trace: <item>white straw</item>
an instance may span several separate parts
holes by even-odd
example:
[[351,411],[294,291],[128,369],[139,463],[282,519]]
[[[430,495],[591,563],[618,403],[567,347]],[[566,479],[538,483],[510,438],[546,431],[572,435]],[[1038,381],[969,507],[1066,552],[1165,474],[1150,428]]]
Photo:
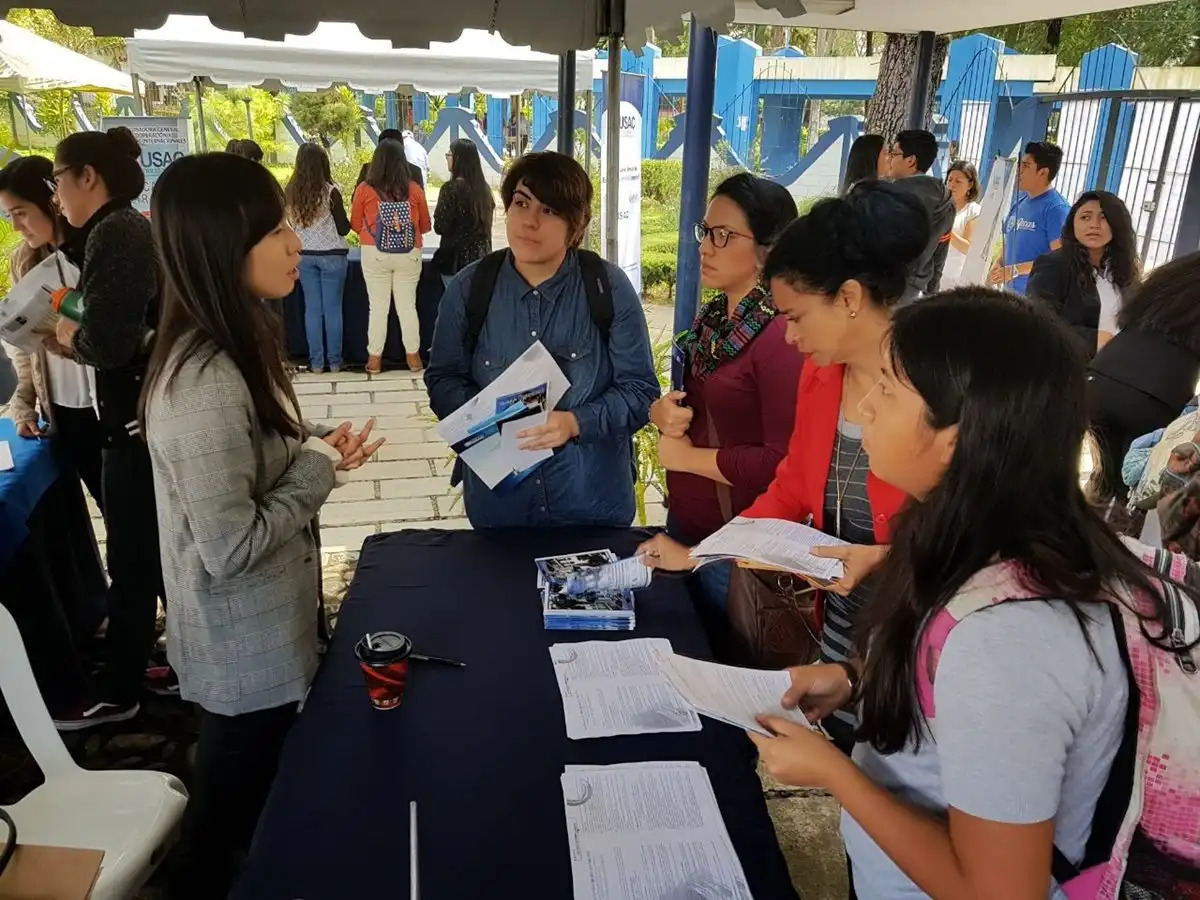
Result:
[[371,633],[367,633],[365,636],[366,647],[369,651],[373,649],[372,643],[373,637]]
[[417,806],[416,801],[410,801],[410,900],[419,900],[418,861],[418,839]]

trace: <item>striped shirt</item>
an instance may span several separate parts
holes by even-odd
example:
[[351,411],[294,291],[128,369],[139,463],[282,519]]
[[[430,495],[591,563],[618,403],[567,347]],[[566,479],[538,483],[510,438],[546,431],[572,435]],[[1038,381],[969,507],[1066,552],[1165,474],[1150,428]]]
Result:
[[[875,545],[874,524],[866,483],[869,461],[866,451],[862,449],[862,428],[839,417],[835,449],[826,484],[824,507],[824,520],[827,533],[838,534],[837,496],[840,482],[842,492],[840,537],[854,544]],[[821,656],[821,662],[834,662],[854,657],[853,624],[858,611],[870,600],[873,590],[872,579],[868,578],[844,597],[831,593],[825,595]],[[852,710],[838,710],[834,716],[850,725],[857,726],[857,719]]]

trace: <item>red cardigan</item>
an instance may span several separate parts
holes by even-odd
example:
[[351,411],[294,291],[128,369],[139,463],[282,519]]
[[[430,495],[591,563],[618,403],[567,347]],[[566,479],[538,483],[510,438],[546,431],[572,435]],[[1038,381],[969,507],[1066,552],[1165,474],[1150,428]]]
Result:
[[[780,464],[768,489],[742,515],[753,518],[772,518],[803,523],[811,516],[813,528],[824,530],[824,499],[835,442],[844,382],[844,365],[818,366],[809,358],[805,363],[800,377],[794,426],[786,456]],[[867,491],[874,519],[874,531],[877,544],[890,543],[891,521],[908,498],[902,491],[868,473]]]

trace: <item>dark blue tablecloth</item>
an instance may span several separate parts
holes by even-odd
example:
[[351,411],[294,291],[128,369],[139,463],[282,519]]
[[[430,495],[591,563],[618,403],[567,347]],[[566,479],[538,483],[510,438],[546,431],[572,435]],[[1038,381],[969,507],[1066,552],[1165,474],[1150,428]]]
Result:
[[[419,802],[421,893],[432,900],[556,900],[571,897],[571,872],[560,778],[566,764],[605,764],[645,760],[695,760],[705,765],[755,900],[796,900],[754,768],[752,745],[739,730],[704,719],[702,732],[575,741],[566,738],[562,706],[547,648],[556,642],[666,636],[680,653],[707,657],[707,641],[681,580],[660,580],[638,596],[636,633],[545,632],[532,559],[537,556],[608,547],[628,555],[645,534],[613,528],[500,532],[409,531],[368,537],[329,652],[286,747],[245,874],[232,896],[241,900],[335,900],[408,897],[408,803]],[[420,651],[465,660],[466,670],[415,662],[403,708],[381,713],[370,706],[352,648],[364,632],[385,629],[407,633]]]
[[59,469],[49,440],[31,440],[17,437],[14,421],[0,417],[0,441],[7,441],[13,456],[15,469],[0,473],[0,570],[4,569],[16,554],[28,535],[28,521],[42,496],[58,477]]
[[[360,251],[354,247],[350,255],[343,301],[343,357],[345,366],[362,367],[367,362],[367,333],[369,308],[366,289],[362,274]],[[423,261],[421,280],[418,285],[417,308],[421,335],[421,355],[427,363],[439,303],[444,289],[440,274],[434,269],[430,257]],[[299,281],[292,294],[283,300],[283,311],[286,347],[289,358],[306,364],[309,358],[304,316],[303,289]],[[401,339],[398,317],[393,307],[389,312],[387,336],[383,355],[385,364],[392,367],[406,366],[405,346]]]

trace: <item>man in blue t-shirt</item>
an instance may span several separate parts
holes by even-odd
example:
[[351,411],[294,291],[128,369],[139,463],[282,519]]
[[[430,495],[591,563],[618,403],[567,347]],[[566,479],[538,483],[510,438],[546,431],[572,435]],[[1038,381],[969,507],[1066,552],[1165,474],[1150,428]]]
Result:
[[1027,145],[1019,167],[1018,187],[1022,194],[1010,211],[1005,221],[1002,260],[993,267],[990,274],[991,285],[1004,286],[1016,293],[1024,294],[1030,272],[1038,257],[1060,247],[1062,243],[1062,232],[1070,210],[1070,203],[1052,187],[1063,160],[1062,148],[1048,142],[1032,142]]

